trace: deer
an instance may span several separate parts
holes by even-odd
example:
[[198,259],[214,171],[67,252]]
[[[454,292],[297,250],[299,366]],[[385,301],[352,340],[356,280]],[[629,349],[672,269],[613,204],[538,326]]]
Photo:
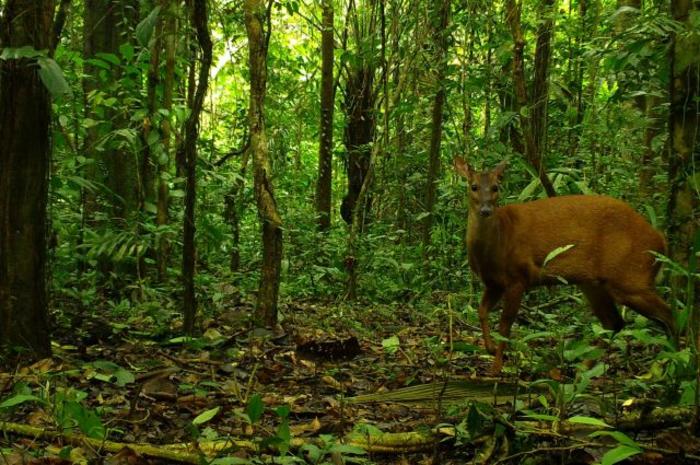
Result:
[[[626,325],[617,306],[624,305],[644,316],[661,324],[675,344],[677,336],[675,318],[670,308],[655,291],[655,280],[661,265],[653,254],[666,254],[665,238],[627,203],[604,195],[566,195],[500,206],[499,199],[506,161],[489,170],[476,171],[460,157],[454,157],[455,171],[468,181],[468,207],[466,240],[469,266],[482,282],[484,289],[478,311],[484,346],[488,352],[496,355],[491,370],[496,375],[503,369],[504,351],[525,292],[532,287],[565,283],[577,285],[586,298],[593,312],[605,329],[618,332]],[[488,315],[502,299],[503,306],[498,329],[503,338],[496,347],[490,333]]]

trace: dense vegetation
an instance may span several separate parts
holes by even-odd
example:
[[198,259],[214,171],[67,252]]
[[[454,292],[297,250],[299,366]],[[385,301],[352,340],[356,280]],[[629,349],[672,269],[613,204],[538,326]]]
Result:
[[[0,0],[0,354],[0,430],[0,457],[22,456],[12,438],[29,434],[11,420],[42,427],[79,428],[86,436],[130,442],[180,443],[218,438],[249,439],[235,458],[225,446],[219,463],[341,463],[345,460],[394,463],[388,456],[363,456],[360,452],[433,452],[395,463],[587,463],[635,460],[639,463],[697,463],[698,397],[700,326],[699,232],[700,90],[700,3],[696,0],[571,0],[503,1],[463,0]],[[668,248],[658,289],[675,314],[682,338],[675,348],[654,323],[628,311],[628,327],[617,335],[603,329],[574,286],[530,291],[510,342],[504,378],[529,382],[527,401],[507,390],[508,409],[490,405],[499,396],[485,376],[491,358],[481,348],[477,312],[482,285],[470,268],[466,245],[467,185],[451,166],[459,156],[480,170],[507,161],[500,201],[507,204],[569,194],[605,194],[626,201],[666,237]],[[350,396],[440,381],[443,389],[415,391],[416,401],[437,398],[428,415],[389,407],[362,409],[359,403],[322,405],[316,397],[340,394]],[[405,436],[394,449],[373,448],[372,440],[339,441],[352,428],[360,438],[427,425],[449,424],[448,445]],[[622,402],[648,413],[656,406],[654,421],[631,420],[620,411]],[[669,427],[657,442],[629,433]],[[291,439],[320,432],[328,434],[301,447]],[[599,431],[577,443],[576,425]],[[466,385],[446,381],[467,374],[480,382]],[[139,407],[155,414],[138,427]],[[197,454],[184,455],[169,460],[199,461]],[[548,261],[567,251],[553,250]],[[77,462],[65,449],[60,456]]]

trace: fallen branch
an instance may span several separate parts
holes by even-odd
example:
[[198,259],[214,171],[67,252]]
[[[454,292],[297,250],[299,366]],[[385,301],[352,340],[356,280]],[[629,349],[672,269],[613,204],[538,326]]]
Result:
[[[194,444],[155,445],[144,443],[125,443],[91,438],[74,432],[60,432],[13,422],[0,422],[0,431],[37,439],[52,440],[60,439],[75,446],[87,445],[96,450],[117,453],[126,447],[143,456],[161,458],[179,462],[200,465],[203,458],[213,458],[219,453],[232,449],[242,449],[254,452],[259,452],[259,445],[250,440],[230,439],[211,441],[204,441]],[[361,448],[370,453],[406,453],[430,450],[440,437],[429,432],[402,432],[365,435],[358,433],[353,433],[346,438],[345,444]],[[296,449],[306,444],[318,442],[316,438],[293,438],[290,442],[290,446]]]

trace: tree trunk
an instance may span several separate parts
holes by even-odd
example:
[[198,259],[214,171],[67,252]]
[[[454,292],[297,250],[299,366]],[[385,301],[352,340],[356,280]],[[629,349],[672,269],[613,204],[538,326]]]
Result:
[[232,247],[230,261],[230,271],[235,272],[240,271],[241,260],[240,247],[240,211],[243,205],[243,189],[250,153],[249,142],[246,142],[242,150],[243,156],[238,178],[234,181],[230,190],[225,197],[225,216],[231,228],[232,240]]
[[[164,21],[163,36],[165,47],[165,73],[163,85],[163,109],[167,112],[167,116],[162,119],[161,130],[164,158],[158,162],[158,185],[156,223],[159,228],[169,224],[169,188],[167,180],[171,154],[171,138],[172,128],[171,124],[174,89],[175,65],[177,38],[177,15],[176,5],[173,0],[163,0],[163,6],[165,17]],[[159,282],[163,282],[166,277],[170,251],[170,239],[161,233],[158,237],[157,263],[158,277]]]
[[[36,358],[51,356],[47,303],[46,246],[48,181],[51,152],[50,143],[50,127],[51,110],[48,92],[39,77],[35,60],[23,59],[0,60],[0,279],[0,349],[26,348]],[[0,41],[4,47],[18,48],[28,46],[38,50],[50,49],[52,39],[53,0],[8,0],[3,10]]]
[[193,0],[192,9],[192,23],[196,31],[197,41],[201,54],[201,58],[198,78],[192,102],[191,112],[185,124],[183,159],[185,164],[186,178],[185,211],[183,237],[183,260],[182,264],[184,329],[187,334],[193,334],[197,307],[194,282],[196,250],[195,237],[196,170],[197,160],[197,142],[199,134],[199,120],[208,86],[209,73],[212,62],[212,44],[209,32],[207,0]]
[[[346,85],[345,94],[346,124],[344,135],[344,142],[347,152],[347,162],[348,192],[342,201],[341,210],[341,215],[347,224],[351,224],[353,214],[359,194],[368,171],[371,148],[371,144],[374,140],[375,120],[374,104],[375,98],[373,85],[374,77],[374,66],[367,62],[350,69]],[[368,195],[364,205],[357,206],[361,213],[361,222],[364,223],[369,209],[370,199]]]
[[282,222],[278,212],[273,190],[265,127],[264,104],[267,76],[267,54],[270,30],[270,11],[262,0],[246,0],[244,5],[245,15],[245,22],[249,43],[250,93],[250,104],[249,109],[251,148],[253,156],[254,182],[255,195],[259,214],[262,222],[263,258],[256,310],[256,323],[272,327],[277,321],[277,308],[282,256]]
[[[688,267],[694,259],[693,250],[698,244],[698,227],[700,223],[700,200],[694,183],[695,169],[700,163],[700,81],[700,56],[697,52],[700,48],[700,40],[696,34],[687,34],[692,27],[691,13],[700,14],[700,6],[689,0],[673,0],[671,4],[673,18],[683,24],[686,29],[673,37],[670,64],[671,68],[669,124],[671,153],[669,164],[670,195],[667,214],[670,258]],[[700,307],[700,291],[698,287],[700,283],[696,282],[694,286],[688,285],[687,303],[697,311]],[[694,329],[699,329],[700,315],[695,315]]]
[[[85,42],[84,54],[86,58],[93,58],[99,53],[109,53],[120,55],[119,46],[128,41],[127,34],[138,19],[138,0],[86,0],[85,9],[84,38]],[[138,170],[140,162],[136,154],[128,151],[107,147],[99,158],[104,167],[105,178],[100,179],[114,195],[111,199],[112,216],[120,226],[125,227],[131,224],[130,220],[138,210],[141,191]],[[94,155],[98,138],[111,130],[127,128],[128,124],[128,115],[123,107],[109,111],[102,117],[94,116],[95,119],[110,122],[112,124],[103,124],[98,133],[88,134],[88,148]],[[89,77],[84,83],[85,93],[99,91],[104,84],[98,77],[100,69],[86,62],[85,67]],[[118,80],[119,72],[115,69],[111,77]]]
[[[90,182],[107,187],[103,192],[108,205],[107,217],[111,218],[111,226],[123,230],[135,229],[138,224],[137,218],[143,193],[139,173],[142,167],[139,153],[117,146],[118,138],[107,138],[111,132],[129,127],[129,115],[126,108],[120,106],[95,108],[91,100],[92,95],[113,91],[121,74],[116,66],[108,71],[89,63],[101,53],[120,55],[119,46],[129,41],[128,35],[138,20],[139,2],[135,0],[86,0],[84,9],[83,54],[85,60],[83,86],[85,97],[86,116],[100,123],[88,129],[84,143],[84,152],[93,162],[87,165],[84,175]],[[98,226],[101,207],[97,192],[85,189],[83,193],[83,222],[87,225]],[[117,271],[118,279],[126,281],[129,277],[137,277],[138,267],[121,265]],[[101,257],[100,268],[103,276],[117,265],[105,257]],[[100,142],[106,139],[111,139],[105,143]],[[107,72],[108,77],[100,77]]]
[[322,45],[321,110],[318,179],[316,193],[316,210],[318,217],[318,227],[320,231],[326,231],[330,228],[331,218],[332,170],[332,148],[334,101],[334,79],[333,75],[334,57],[334,14],[332,0],[323,0]]
[[533,85],[533,97],[531,101],[528,96],[524,67],[524,54],[525,42],[520,23],[521,11],[521,5],[514,0],[506,0],[506,16],[509,23],[514,44],[513,53],[513,83],[515,91],[516,111],[520,112],[523,107],[528,107],[528,114],[520,116],[521,125],[524,141],[525,157],[537,172],[541,183],[547,195],[551,197],[556,195],[554,188],[545,171],[541,151],[546,118],[547,97],[551,34],[553,24],[552,13],[554,0],[543,0],[543,10],[545,15],[538,28],[538,37],[535,55],[535,81]]
[[428,255],[427,250],[430,244],[433,221],[433,213],[435,201],[436,184],[440,169],[440,150],[442,130],[443,112],[446,96],[445,79],[447,63],[448,33],[447,29],[450,10],[450,0],[443,0],[435,9],[435,18],[433,18],[433,38],[435,50],[436,76],[435,74],[437,91],[433,103],[431,123],[431,135],[429,153],[429,161],[426,184],[425,197],[425,211],[426,215],[423,221],[423,239],[424,257],[427,261]]

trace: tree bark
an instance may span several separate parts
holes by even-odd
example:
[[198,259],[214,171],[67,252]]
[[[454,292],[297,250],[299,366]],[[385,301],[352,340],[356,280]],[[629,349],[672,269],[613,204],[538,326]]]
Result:
[[186,177],[185,210],[183,237],[183,260],[182,264],[184,329],[187,334],[193,335],[197,306],[194,282],[196,249],[195,238],[196,169],[197,161],[197,142],[199,134],[199,121],[208,85],[209,73],[212,62],[212,44],[209,32],[207,0],[193,0],[192,9],[192,23],[196,32],[198,46],[201,54],[199,71],[190,114],[185,124],[184,145],[183,149]]
[[435,201],[436,185],[440,169],[440,151],[442,131],[443,112],[446,96],[445,80],[447,64],[447,53],[449,34],[447,30],[450,10],[450,0],[443,0],[435,9],[435,18],[433,18],[433,39],[435,50],[436,76],[436,92],[433,104],[431,123],[431,135],[429,153],[429,161],[425,192],[425,211],[426,215],[423,221],[423,239],[424,257],[427,261],[428,254],[427,250],[430,244],[433,221],[433,213]]
[[[129,33],[138,21],[139,4],[138,0],[86,0],[84,7],[83,42],[84,70],[83,89],[85,97],[86,116],[99,123],[87,129],[84,145],[84,154],[93,161],[85,166],[84,176],[95,185],[106,187],[98,192],[83,188],[83,223],[90,227],[110,226],[120,230],[134,230],[138,226],[137,216],[139,212],[143,193],[140,174],[142,157],[135,150],[125,149],[119,146],[120,140],[116,137],[108,137],[113,131],[130,127],[128,109],[117,105],[97,107],[93,104],[93,96],[101,94],[111,97],[110,92],[115,92],[121,72],[116,65],[107,71],[90,63],[89,59],[99,59],[97,55],[101,53],[120,55],[119,46],[129,41]],[[122,287],[131,278],[138,278],[139,267],[112,262],[109,257],[103,256],[100,260],[99,269],[102,279],[106,279],[108,272],[114,271],[120,283],[115,287]],[[106,215],[99,215],[103,209],[103,199],[108,206]]]
[[555,0],[543,0],[545,16],[538,27],[538,37],[535,55],[535,81],[533,85],[533,97],[531,101],[528,95],[524,67],[524,54],[525,42],[521,27],[521,4],[513,0],[506,0],[506,16],[509,23],[514,44],[513,53],[513,83],[515,91],[516,111],[520,112],[525,106],[528,111],[526,115],[521,114],[520,118],[524,144],[525,157],[534,168],[538,174],[540,181],[548,196],[555,196],[556,192],[545,171],[541,153],[543,133],[545,127],[548,82],[548,72],[550,57],[550,46],[553,21],[551,13]]
[[370,199],[368,195],[364,205],[356,205],[357,200],[369,167],[371,144],[374,140],[375,120],[374,103],[375,99],[373,81],[374,83],[374,66],[367,62],[349,70],[345,92],[346,125],[344,135],[344,142],[347,152],[347,162],[348,192],[342,201],[341,210],[341,215],[347,224],[351,224],[354,208],[360,208],[362,221],[364,224],[369,207]]
[[[163,85],[163,108],[167,113],[161,123],[161,132],[164,157],[158,163],[158,182],[156,224],[160,228],[169,224],[169,188],[167,179],[171,156],[171,138],[172,128],[171,124],[174,89],[175,65],[177,37],[176,3],[172,0],[163,0],[164,20],[163,37],[165,53],[165,73]],[[170,250],[170,243],[169,238],[161,233],[158,237],[157,263],[158,279],[162,283],[166,279]]]
[[[47,302],[46,247],[48,181],[51,152],[50,141],[50,127],[51,111],[49,93],[39,78],[36,60],[24,59],[0,60],[0,349],[26,348],[35,359],[51,355]],[[27,46],[40,50],[50,49],[52,39],[53,0],[7,0],[0,23],[0,42],[5,47],[17,48]]]
[[318,227],[320,231],[326,231],[330,228],[331,218],[332,168],[333,115],[334,111],[334,79],[333,75],[334,57],[334,14],[332,0],[323,0],[322,45],[321,110],[318,179],[316,193],[316,210],[318,217]]
[[[112,206],[112,216],[119,226],[125,227],[131,224],[130,219],[139,209],[139,198],[142,194],[138,171],[140,161],[135,153],[108,146],[99,154],[97,148],[97,141],[104,134],[115,129],[122,129],[128,126],[128,117],[124,108],[107,109],[106,114],[101,117],[91,113],[93,118],[103,122],[97,130],[88,133],[87,149],[102,164],[104,176],[98,176],[97,182],[103,182],[114,195],[109,199]],[[128,41],[127,34],[138,19],[138,2],[134,0],[86,0],[85,5],[84,36],[84,57],[93,58],[99,53],[109,53],[119,55],[119,45]],[[101,69],[85,62],[86,73],[89,77],[83,82],[86,95],[102,89],[104,84],[98,77]],[[110,78],[118,80],[120,72],[114,69]]]
[[249,43],[250,91],[249,121],[254,174],[254,189],[258,210],[262,223],[263,258],[256,310],[256,323],[271,327],[277,323],[277,308],[281,269],[282,249],[282,221],[278,212],[273,190],[265,127],[264,103],[267,78],[267,57],[270,29],[270,4],[266,6],[263,0],[244,0],[245,22]]
[[[700,201],[694,179],[696,167],[700,164],[700,86],[700,40],[696,34],[689,34],[691,27],[691,13],[700,14],[699,4],[690,0],[672,0],[671,7],[673,18],[681,23],[685,29],[673,37],[670,61],[671,70],[669,128],[671,154],[669,161],[669,172],[670,194],[667,215],[670,258],[688,267],[696,259],[692,254],[699,252],[695,248],[698,244],[698,227],[700,223]],[[700,308],[700,284],[696,279],[695,286],[688,285],[687,303],[696,309]],[[695,315],[695,328],[700,330],[700,315]]]

